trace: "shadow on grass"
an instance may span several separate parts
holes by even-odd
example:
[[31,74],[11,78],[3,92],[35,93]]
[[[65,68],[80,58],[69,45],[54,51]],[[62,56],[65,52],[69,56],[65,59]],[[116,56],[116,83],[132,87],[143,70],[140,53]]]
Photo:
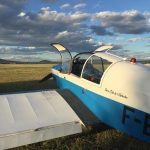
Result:
[[56,84],[54,80],[49,80],[42,83],[38,83],[40,82],[38,80],[34,80],[32,81],[24,81],[18,82],[4,83],[0,83],[0,94],[13,93],[23,92],[34,91],[42,90],[51,89],[56,89],[56,87],[57,89]]
[[138,140],[127,135],[117,131],[114,129],[108,129],[107,131],[95,132],[90,132],[74,135],[58,138],[37,143],[24,146],[12,149],[10,150],[150,150],[150,144]]

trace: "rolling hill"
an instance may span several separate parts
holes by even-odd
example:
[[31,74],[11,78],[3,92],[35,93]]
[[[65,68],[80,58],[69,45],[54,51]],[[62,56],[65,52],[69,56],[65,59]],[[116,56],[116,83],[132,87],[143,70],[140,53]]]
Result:
[[14,61],[10,60],[0,59],[0,64],[52,64],[57,63],[59,62],[47,61],[49,60],[44,60],[37,62],[28,62]]
[[[0,59],[0,64],[55,64],[59,62],[55,61],[43,60],[42,60],[38,62],[28,62],[14,61],[10,60]],[[150,60],[139,60],[138,63],[146,64],[150,64]]]

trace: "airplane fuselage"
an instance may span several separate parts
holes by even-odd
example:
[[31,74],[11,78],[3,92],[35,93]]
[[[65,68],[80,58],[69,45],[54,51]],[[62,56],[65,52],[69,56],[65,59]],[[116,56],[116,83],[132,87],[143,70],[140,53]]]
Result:
[[[137,138],[145,141],[150,142],[150,114],[119,102],[104,96],[101,86],[96,85],[86,80],[76,76],[72,74],[64,74],[57,70],[58,66],[53,68],[53,76],[56,81],[57,84],[60,89],[68,89],[74,93],[93,113],[95,115],[99,118],[99,120],[108,125],[114,128],[133,136]],[[107,92],[113,94],[117,94],[118,97],[125,99],[128,98],[123,94],[112,90],[108,88],[109,89],[105,88],[105,92]]]
[[93,52],[87,53],[80,53],[72,57],[70,51],[62,45],[58,43],[53,43],[52,46],[57,49],[61,56],[61,64],[57,65],[52,68],[52,75],[56,81],[59,88],[69,90],[76,95],[99,120],[108,125],[114,128],[145,141],[150,142],[150,92],[149,93],[150,85],[150,68],[143,65],[137,63],[135,58],[131,58],[130,61],[119,56],[110,53],[107,51],[113,47],[111,46],[103,46],[97,49]]

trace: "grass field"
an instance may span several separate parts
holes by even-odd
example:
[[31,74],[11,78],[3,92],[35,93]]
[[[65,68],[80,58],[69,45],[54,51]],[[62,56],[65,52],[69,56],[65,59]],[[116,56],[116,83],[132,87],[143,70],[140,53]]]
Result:
[[[101,124],[99,129],[98,130],[94,130],[92,129],[88,130],[82,134],[78,135],[74,135],[60,138],[43,142],[38,143],[24,146],[17,148],[12,149],[15,150],[121,150],[150,150],[150,144],[138,140],[134,138],[120,132],[114,129],[112,129],[102,124]],[[51,65],[47,64],[33,65],[28,64],[26,65],[21,65],[9,64],[7,65],[0,65],[0,93],[14,92],[21,91],[39,90],[42,89],[51,89],[56,88],[55,82],[52,80],[50,80],[44,83],[40,84],[38,82],[42,77],[49,73]]]
[[33,64],[0,64],[0,92],[3,93],[10,92],[23,91],[38,90],[43,89],[56,88],[56,87],[52,80],[50,80],[44,83],[40,84],[38,82],[39,80],[49,73],[50,73],[51,64],[37,64],[39,65]]

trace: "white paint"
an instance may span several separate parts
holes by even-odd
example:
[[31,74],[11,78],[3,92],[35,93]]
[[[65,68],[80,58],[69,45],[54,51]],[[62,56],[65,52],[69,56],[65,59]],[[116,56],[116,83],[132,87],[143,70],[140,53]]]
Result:
[[114,63],[119,61],[123,61],[123,58],[117,56],[109,53],[95,53],[94,55],[102,58],[110,62]]
[[114,47],[112,46],[108,45],[110,46],[102,46],[96,49],[95,52],[100,52],[112,49]]
[[28,144],[42,141],[72,134],[79,133],[81,132],[81,121],[76,114],[64,99],[55,91],[44,91],[42,92],[35,92],[29,93],[15,94],[1,95],[0,98],[0,149],[6,149]]
[[[72,74],[63,74],[53,69],[52,68],[52,72],[62,78],[64,78],[69,81],[82,87],[83,88],[93,92],[97,94],[108,98],[112,100],[137,109],[145,112],[150,113],[150,68],[145,66],[141,64],[131,64],[130,62],[124,61],[122,59],[106,53],[96,53],[98,54],[93,54],[107,60],[113,62],[113,64],[107,68],[107,69],[103,75],[100,85],[76,76]],[[115,92],[120,93],[126,96],[128,97],[126,98],[120,97],[120,96],[109,93],[105,90],[106,88]]]
[[58,43],[55,43],[51,45],[56,48],[58,51],[63,51],[67,49],[62,45]]

